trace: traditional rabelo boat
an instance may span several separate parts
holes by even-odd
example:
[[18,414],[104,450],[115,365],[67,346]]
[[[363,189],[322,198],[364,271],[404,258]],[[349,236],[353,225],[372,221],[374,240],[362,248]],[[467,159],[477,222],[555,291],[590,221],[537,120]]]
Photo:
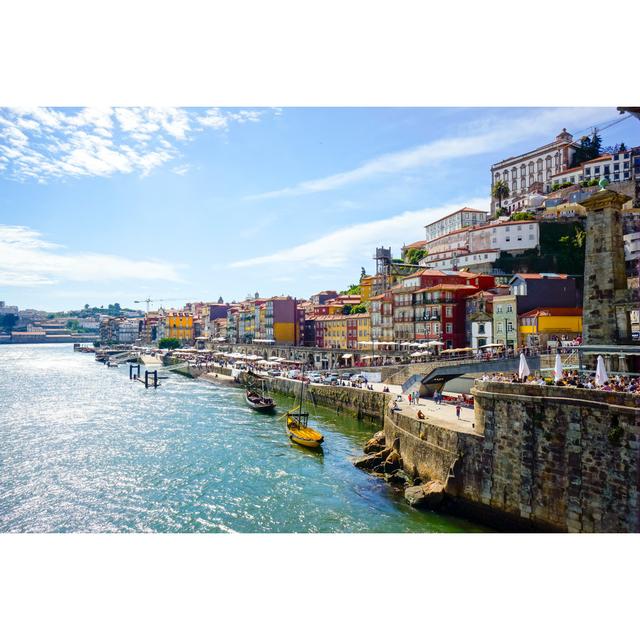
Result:
[[290,440],[298,445],[310,448],[316,449],[320,448],[324,440],[323,435],[308,426],[308,421],[309,413],[303,411],[303,403],[304,381],[301,381],[301,385],[300,404],[296,407],[285,414],[287,432]]
[[264,381],[261,381],[261,394],[254,388],[250,387],[246,390],[245,399],[248,405],[256,411],[264,413],[274,412],[276,405],[274,400],[264,394]]

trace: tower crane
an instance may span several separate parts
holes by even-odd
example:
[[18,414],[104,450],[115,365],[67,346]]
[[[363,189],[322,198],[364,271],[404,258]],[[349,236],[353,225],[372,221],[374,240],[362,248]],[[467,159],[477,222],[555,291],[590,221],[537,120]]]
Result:
[[134,303],[139,304],[146,303],[146,306],[147,314],[150,310],[150,303],[153,302],[163,302],[168,301],[185,300],[185,296],[180,298],[166,299],[154,299],[148,298],[141,300],[135,300]]

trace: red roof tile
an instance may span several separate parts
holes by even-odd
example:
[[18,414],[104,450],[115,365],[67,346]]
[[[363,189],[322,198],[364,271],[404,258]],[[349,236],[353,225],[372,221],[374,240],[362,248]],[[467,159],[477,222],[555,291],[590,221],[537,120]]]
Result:
[[564,316],[579,316],[583,315],[583,308],[580,307],[576,308],[564,308],[559,307],[555,308],[537,308],[526,313],[522,313],[520,317],[558,316],[559,317]]

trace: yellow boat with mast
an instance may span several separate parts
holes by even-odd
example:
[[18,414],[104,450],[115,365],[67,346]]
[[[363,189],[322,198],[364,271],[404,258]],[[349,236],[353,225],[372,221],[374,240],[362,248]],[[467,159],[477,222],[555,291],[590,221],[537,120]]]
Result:
[[321,448],[324,438],[322,434],[308,426],[308,421],[309,413],[303,411],[304,375],[304,369],[301,373],[301,381],[300,404],[285,414],[287,432],[290,440],[298,445],[310,448],[317,449]]

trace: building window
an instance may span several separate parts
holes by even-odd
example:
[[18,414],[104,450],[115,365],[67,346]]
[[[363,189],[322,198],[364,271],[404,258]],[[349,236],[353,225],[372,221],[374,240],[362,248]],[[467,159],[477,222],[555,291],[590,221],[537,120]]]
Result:
[[446,323],[446,333],[449,334],[453,333],[453,327],[452,323]]
[[508,313],[512,313],[513,311],[513,306],[511,304],[507,304],[506,307],[506,312]]

